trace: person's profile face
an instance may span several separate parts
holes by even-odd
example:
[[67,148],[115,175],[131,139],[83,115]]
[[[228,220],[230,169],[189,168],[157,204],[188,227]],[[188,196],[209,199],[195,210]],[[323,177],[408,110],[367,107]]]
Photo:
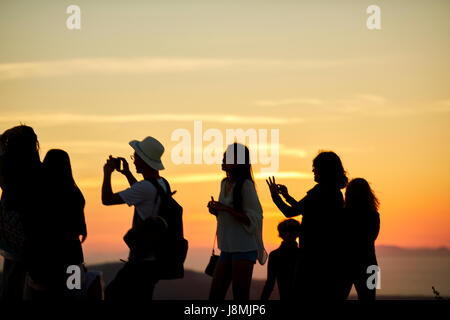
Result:
[[319,171],[313,166],[312,171],[314,174],[314,181],[318,183],[319,183],[320,179]]
[[134,152],[133,157],[133,162],[136,168],[136,172],[138,173],[142,173],[142,169],[141,171],[142,166],[142,162],[143,160],[135,153],[137,152]]
[[232,163],[234,164],[227,164],[226,161],[226,153],[224,153],[222,164],[222,169],[223,171],[228,172],[232,171],[236,166],[236,164]]

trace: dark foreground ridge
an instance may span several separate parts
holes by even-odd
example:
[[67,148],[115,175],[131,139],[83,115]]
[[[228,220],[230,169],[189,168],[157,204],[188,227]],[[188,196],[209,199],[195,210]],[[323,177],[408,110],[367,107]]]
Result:
[[[185,270],[185,275],[183,279],[175,280],[163,280],[159,281],[155,288],[154,295],[154,300],[206,300],[210,289],[211,278],[203,273],[191,270]],[[106,287],[121,267],[123,263],[104,263],[106,264],[88,265],[88,271],[102,271],[105,284]],[[392,296],[378,295],[376,300],[433,300],[433,296]],[[258,279],[253,279],[249,298],[252,300],[259,300],[265,281]],[[279,300],[279,294],[276,286],[270,300]],[[231,291],[230,289],[226,298],[230,300],[232,299]],[[351,300],[356,297],[350,297]],[[0,277],[1,280],[1,272]]]

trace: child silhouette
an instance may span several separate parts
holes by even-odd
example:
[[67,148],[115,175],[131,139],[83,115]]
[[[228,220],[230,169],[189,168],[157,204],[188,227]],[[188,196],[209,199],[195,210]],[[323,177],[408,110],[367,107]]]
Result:
[[278,226],[279,237],[283,240],[279,248],[271,252],[269,256],[267,274],[267,279],[260,299],[265,301],[269,299],[276,281],[277,283],[281,300],[289,299],[292,295],[292,286],[295,274],[297,264],[300,260],[300,250],[296,240],[300,237],[301,224],[296,220],[292,219],[288,219],[281,222]]

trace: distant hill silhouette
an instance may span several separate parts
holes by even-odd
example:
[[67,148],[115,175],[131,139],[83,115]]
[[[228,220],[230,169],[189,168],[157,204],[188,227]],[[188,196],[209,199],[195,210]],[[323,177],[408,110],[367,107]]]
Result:
[[[154,300],[205,300],[208,298],[211,281],[212,278],[203,273],[189,270],[185,270],[185,275],[183,279],[173,280],[163,280],[159,281],[155,288],[154,295]],[[107,263],[97,265],[87,266],[88,271],[102,271],[104,279],[105,287],[108,285],[123,265],[122,263]],[[264,280],[253,280],[250,294],[251,300],[259,300],[264,284]],[[279,299],[279,294],[276,285],[271,299]],[[230,287],[227,297],[227,299],[232,299]],[[0,271],[0,280],[3,274]]]
[[[163,280],[159,281],[155,288],[154,295],[154,300],[206,300],[208,297],[211,281],[212,278],[203,273],[190,270],[185,270],[185,275],[183,279],[173,280]],[[113,278],[122,265],[121,263],[109,263],[98,265],[88,266],[88,270],[95,270],[103,272],[105,287]],[[253,280],[250,294],[251,300],[259,300],[264,284],[264,280]],[[272,299],[279,299],[279,294],[276,286],[272,295]],[[228,293],[227,299],[232,299],[231,288]]]
[[397,256],[401,255],[402,256],[419,256],[417,255],[424,256],[450,256],[450,249],[446,247],[434,248],[405,248],[394,246],[378,245],[376,248],[377,255],[382,256],[387,255],[385,256],[390,256],[394,255]]
[[[154,300],[206,300],[208,296],[211,280],[211,278],[203,273],[190,270],[185,270],[185,278],[177,280],[164,280],[159,282],[156,286],[154,293]],[[113,278],[122,265],[121,263],[107,263],[96,265],[88,266],[88,270],[93,271],[102,271],[104,277],[105,287]],[[257,280],[253,279],[249,298],[252,300],[259,300],[264,284],[264,280]],[[377,300],[427,300],[434,298],[430,296],[388,296],[378,295]],[[270,300],[279,300],[278,289],[276,285],[273,293]],[[232,300],[231,289],[230,287],[226,299]],[[349,299],[355,299],[355,296],[350,296]],[[2,273],[0,273],[1,280]]]
[[[382,289],[376,299],[429,299],[434,297],[430,286],[434,286],[441,291],[443,296],[448,296],[448,286],[445,281],[449,278],[445,273],[447,261],[450,256],[450,250],[445,247],[433,249],[427,248],[404,248],[393,246],[380,246],[375,248],[383,269],[382,278]],[[166,300],[203,300],[207,299],[212,278],[203,273],[187,269],[184,278],[179,280],[168,280],[160,281],[156,286],[153,299]],[[103,272],[105,284],[109,284],[123,264],[114,262],[108,263],[88,264],[88,269],[92,271],[96,270]],[[265,280],[253,279],[250,295],[252,300],[259,299]],[[201,255],[195,255],[195,249],[190,254],[195,258],[209,255],[208,249],[204,252],[200,250]],[[276,285],[270,299],[280,299]],[[3,266],[3,259],[0,255],[0,272]],[[232,299],[231,290],[228,291],[227,299]],[[0,289],[1,285],[1,271],[0,273]],[[406,258],[400,261],[399,257]],[[403,270],[408,270],[406,274]]]
[[[177,280],[165,280],[158,282],[155,288],[154,295],[154,300],[205,300],[207,299],[212,278],[203,273],[190,270],[185,270],[185,278]],[[109,264],[95,265],[88,267],[89,270],[103,271],[105,284],[106,285],[111,281],[116,273],[120,268],[122,264],[114,263],[107,263]],[[265,281],[261,280],[253,279],[250,294],[250,300],[259,300]],[[434,298],[431,296],[394,296],[378,295],[377,300],[427,300]],[[276,285],[271,296],[271,300],[279,300],[279,293]],[[226,299],[231,301],[232,297],[230,286]],[[356,296],[350,296],[349,300],[356,299]]]

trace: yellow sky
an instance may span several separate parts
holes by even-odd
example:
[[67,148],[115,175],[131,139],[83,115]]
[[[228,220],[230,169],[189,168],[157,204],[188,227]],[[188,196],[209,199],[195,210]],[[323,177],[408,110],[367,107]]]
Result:
[[[287,185],[291,194],[299,200],[312,185],[311,161],[320,149],[332,150],[339,154],[350,177],[363,177],[370,181],[381,202],[382,229],[377,243],[405,246],[450,246],[449,162],[450,112],[449,78],[450,70],[449,3],[445,1],[376,1],[381,8],[382,30],[371,31],[366,28],[366,9],[372,1],[325,1],[321,2],[277,1],[94,1],[77,1],[82,13],[82,30],[70,31],[65,27],[67,1],[1,1],[0,10],[0,130],[23,122],[34,127],[40,139],[42,159],[49,148],[62,148],[70,153],[75,177],[87,200],[86,213],[89,233],[88,250],[115,250],[124,248],[121,238],[131,223],[132,209],[125,207],[103,207],[99,201],[103,163],[109,154],[127,156],[132,153],[128,141],[151,135],[157,138],[166,146],[164,174],[178,191],[176,198],[184,206],[185,232],[193,247],[209,247],[215,228],[215,221],[207,212],[206,205],[211,195],[218,197],[221,173],[219,165],[175,165],[171,159],[171,150],[177,143],[170,138],[174,131],[183,127],[194,135],[194,121],[202,120],[204,130],[217,129],[224,134],[227,129],[279,129],[279,182]],[[258,175],[257,188],[264,210],[264,238],[270,248],[278,243],[276,225],[284,218],[271,201],[263,176]],[[115,192],[125,187],[125,179],[118,176],[113,179]],[[255,174],[261,171],[261,165],[254,165]]]

